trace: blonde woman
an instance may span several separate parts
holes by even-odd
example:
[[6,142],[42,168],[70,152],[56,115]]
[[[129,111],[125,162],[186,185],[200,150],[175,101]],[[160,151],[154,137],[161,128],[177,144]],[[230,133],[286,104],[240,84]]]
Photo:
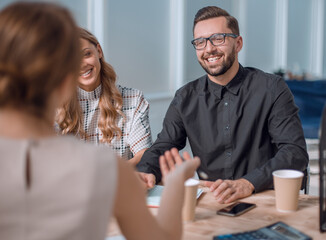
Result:
[[59,126],[63,134],[73,133],[85,140],[96,144],[103,143],[110,145],[117,154],[122,157],[129,160],[134,166],[139,162],[145,150],[151,146],[152,141],[148,115],[149,109],[149,105],[141,91],[116,85],[116,74],[112,66],[105,62],[103,52],[101,47],[95,36],[85,29],[79,28],[81,48],[83,56],[78,79],[78,84],[77,95],[78,101],[72,101],[59,111],[58,120]]
[[69,12],[62,7],[48,3],[17,2],[0,11],[0,159],[0,239],[10,240],[23,239],[43,240],[48,239],[65,240],[103,240],[106,236],[110,216],[115,216],[122,232],[127,239],[180,239],[182,232],[181,212],[184,192],[184,181],[193,175],[200,163],[199,159],[190,159],[189,155],[183,156],[188,160],[175,167],[169,168],[169,162],[176,160],[182,161],[176,149],[167,152],[160,158],[162,173],[165,178],[165,188],[157,218],[150,213],[146,205],[144,191],[131,166],[115,155],[109,147],[105,146],[98,147],[82,142],[71,136],[58,136],[53,127],[56,108],[71,98],[76,88],[76,80],[80,70],[80,43],[78,30]]

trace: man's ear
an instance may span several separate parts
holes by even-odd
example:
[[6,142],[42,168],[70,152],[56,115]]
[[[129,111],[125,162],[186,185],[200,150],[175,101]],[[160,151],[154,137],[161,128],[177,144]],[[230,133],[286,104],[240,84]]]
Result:
[[101,47],[100,44],[96,44],[98,45],[96,47],[99,54],[99,55],[100,60],[103,56],[103,52]]
[[238,54],[241,50],[243,46],[243,39],[240,35],[237,39],[236,44],[236,51]]

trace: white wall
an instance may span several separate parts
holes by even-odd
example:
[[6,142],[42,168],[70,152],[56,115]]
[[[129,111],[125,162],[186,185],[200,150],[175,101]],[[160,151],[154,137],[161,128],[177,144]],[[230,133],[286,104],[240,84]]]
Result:
[[246,15],[241,19],[240,17],[239,21],[243,21],[244,29],[240,29],[245,35],[244,43],[245,47],[244,65],[259,68],[269,72],[273,71],[279,66],[275,66],[276,51],[275,50],[275,38],[276,8],[276,1],[264,0],[248,0],[246,8]]
[[288,19],[289,23],[288,34],[288,59],[287,64],[288,68],[297,73],[297,71],[309,71],[309,60],[310,62],[309,54],[311,43],[311,32],[313,28],[311,27],[312,19],[311,5],[310,1],[304,0],[289,0],[289,8]]
[[87,26],[87,20],[88,10],[87,8],[88,0],[57,0],[54,2],[57,2],[66,7],[69,8],[73,15],[77,23],[82,27],[86,28]]
[[154,93],[167,92],[170,90],[169,79],[169,1],[137,0],[138,1],[122,0],[109,0],[105,7],[105,42],[107,51],[105,52],[106,58],[116,70],[120,82],[127,86],[138,88],[147,93]]

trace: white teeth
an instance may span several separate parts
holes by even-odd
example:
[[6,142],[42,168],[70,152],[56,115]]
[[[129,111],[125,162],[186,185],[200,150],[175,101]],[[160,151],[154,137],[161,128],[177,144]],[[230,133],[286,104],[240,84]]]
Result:
[[91,68],[90,70],[86,72],[83,74],[81,75],[84,76],[85,76],[89,74],[92,70]]
[[208,58],[208,60],[207,58],[208,62],[212,62],[216,61],[221,57],[216,57],[212,58]]

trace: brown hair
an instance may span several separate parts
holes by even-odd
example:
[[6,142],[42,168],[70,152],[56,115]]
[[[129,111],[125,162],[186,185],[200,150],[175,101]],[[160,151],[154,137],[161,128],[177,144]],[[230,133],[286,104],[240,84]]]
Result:
[[43,117],[46,108],[48,103],[48,96],[61,84],[68,74],[73,74],[76,78],[79,71],[80,61],[81,57],[77,27],[69,11],[64,8],[54,4],[46,3],[35,3],[21,2],[12,4],[5,8],[0,13],[0,107],[10,107],[21,108],[26,110],[33,114]]
[[[99,102],[100,116],[98,126],[103,135],[101,142],[105,142],[110,143],[115,136],[121,137],[122,133],[121,129],[117,125],[117,120],[120,115],[125,119],[122,109],[123,100],[121,94],[116,86],[116,74],[112,66],[105,61],[103,55],[100,61],[101,68],[100,72],[100,76],[102,87],[102,91]],[[71,133],[78,134],[83,138],[87,138],[86,134],[82,128],[83,121],[83,117],[81,113],[81,109],[76,95],[74,99],[60,110],[58,116],[58,124],[63,134]],[[96,47],[99,43],[95,36],[87,30],[80,28],[79,31],[79,37],[88,41]]]
[[239,35],[240,35],[239,27],[237,19],[232,16],[226,11],[225,10],[215,6],[209,6],[199,9],[195,16],[193,26],[193,31],[194,31],[196,24],[201,21],[213,18],[220,17],[225,17],[227,21],[227,27],[231,29],[232,33]]

